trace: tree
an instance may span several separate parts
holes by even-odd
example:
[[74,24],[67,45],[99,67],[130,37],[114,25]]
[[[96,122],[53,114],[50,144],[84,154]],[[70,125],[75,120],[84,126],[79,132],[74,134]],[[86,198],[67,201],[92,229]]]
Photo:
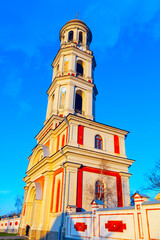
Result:
[[160,160],[156,162],[155,166],[150,172],[147,176],[147,183],[148,185],[146,189],[157,191],[160,191]]
[[17,195],[15,203],[15,208],[16,206],[17,212],[15,213],[20,214],[21,213],[23,204],[23,197],[19,195]]
[[104,202],[105,206],[106,207],[110,208],[111,207],[116,207],[117,205],[116,185],[116,180],[115,182],[112,176],[106,175],[106,173],[108,170],[108,164],[106,160],[102,160],[99,165],[100,172],[96,181],[95,182],[95,177],[92,181],[92,177],[90,180],[85,186],[85,194],[86,198],[85,201],[90,202],[94,199],[101,200]]

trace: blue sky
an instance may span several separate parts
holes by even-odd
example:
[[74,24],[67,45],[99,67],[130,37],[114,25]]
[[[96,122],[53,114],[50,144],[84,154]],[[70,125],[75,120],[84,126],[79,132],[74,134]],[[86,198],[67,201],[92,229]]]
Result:
[[[47,104],[47,96],[46,92],[51,82],[52,74],[51,64],[60,46],[59,37],[59,29],[68,21],[74,18],[79,11],[79,18],[85,22],[91,29],[93,36],[91,47],[94,53],[97,64],[95,71],[95,81],[99,93],[96,102],[96,121],[131,131],[126,140],[126,151],[128,158],[137,160],[129,170],[133,175],[130,180],[130,189],[132,193],[146,185],[145,174],[154,167],[155,162],[160,159],[160,150],[159,143],[160,129],[159,125],[160,113],[159,109],[160,103],[159,93],[160,85],[160,0],[117,0],[81,1],[76,2],[72,0],[68,3],[62,0],[61,2],[48,0],[44,1],[17,1],[6,0],[1,4],[0,15],[0,76],[1,86],[0,90],[1,112],[0,124],[1,128],[1,136],[0,140],[1,152],[0,210],[0,215],[14,210],[16,195],[23,195],[24,184],[22,179],[25,175],[28,163],[27,159],[36,143],[35,136],[42,127],[45,119]],[[147,192],[152,198],[157,194],[153,192]]]

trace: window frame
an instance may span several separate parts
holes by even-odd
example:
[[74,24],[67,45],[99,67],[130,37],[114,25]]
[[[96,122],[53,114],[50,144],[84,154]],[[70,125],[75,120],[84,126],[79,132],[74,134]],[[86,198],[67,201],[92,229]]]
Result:
[[103,150],[103,139],[102,138],[98,133],[95,137],[95,147],[96,149],[100,149]]

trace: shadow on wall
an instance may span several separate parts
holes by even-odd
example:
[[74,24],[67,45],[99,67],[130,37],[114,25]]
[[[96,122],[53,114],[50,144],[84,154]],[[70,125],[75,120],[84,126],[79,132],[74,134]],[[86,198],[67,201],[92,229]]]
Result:
[[[53,240],[65,239],[64,236],[64,231],[63,233],[64,226],[62,226],[61,221],[64,216],[65,219],[65,213],[64,215],[62,214],[56,214],[56,216],[52,216],[51,219],[50,224],[51,228],[50,226],[50,231],[46,233],[41,232],[40,234],[40,238],[38,239],[43,240],[51,240],[55,239]],[[31,232],[29,236],[31,237]]]

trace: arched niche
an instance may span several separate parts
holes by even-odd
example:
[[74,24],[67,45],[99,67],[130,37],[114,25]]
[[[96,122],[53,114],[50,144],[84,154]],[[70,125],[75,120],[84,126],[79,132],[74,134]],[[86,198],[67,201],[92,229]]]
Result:
[[78,41],[80,44],[83,43],[83,32],[81,31],[79,31],[79,37]]
[[77,89],[75,93],[75,113],[77,113],[85,115],[85,94],[82,90],[78,89]]
[[44,145],[37,145],[37,146],[34,151],[31,157],[30,162],[28,166],[28,167],[27,171],[35,165],[42,159],[45,157],[49,157],[49,147]]
[[84,71],[85,65],[83,61],[79,59],[77,60],[76,69],[77,75],[82,76],[84,75]]
[[73,41],[74,33],[72,30],[70,32],[69,30],[68,37],[68,42],[69,42]]
[[36,188],[34,183],[30,183],[32,184],[30,185],[27,193],[26,201],[27,203],[31,203],[35,200],[36,194]]

